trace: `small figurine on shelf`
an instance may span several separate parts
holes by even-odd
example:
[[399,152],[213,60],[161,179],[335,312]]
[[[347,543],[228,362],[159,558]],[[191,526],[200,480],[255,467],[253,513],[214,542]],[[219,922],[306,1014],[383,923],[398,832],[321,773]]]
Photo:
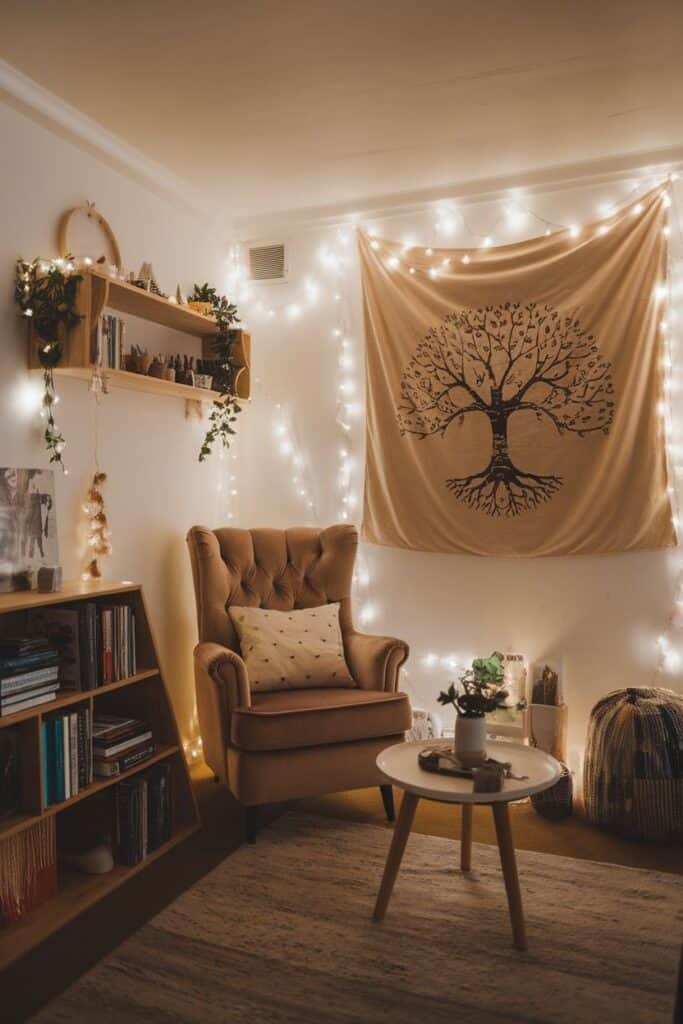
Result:
[[166,298],[167,296],[160,289],[155,279],[152,264],[149,262],[143,262],[136,278],[132,283],[140,288],[158,296]]
[[154,356],[148,372],[149,376],[159,379],[164,379],[165,367],[165,358],[161,353]]
[[153,357],[148,354],[147,350],[137,345],[132,345],[130,353],[127,358],[127,369],[132,372],[145,375],[147,374],[153,361]]
[[178,305],[187,305],[187,297],[181,289],[180,283],[178,284],[176,289],[175,298]]
[[182,365],[180,362],[180,356],[177,357],[176,364],[176,382],[191,386],[195,386],[195,375],[193,365],[194,361],[193,357],[189,357],[184,354]]

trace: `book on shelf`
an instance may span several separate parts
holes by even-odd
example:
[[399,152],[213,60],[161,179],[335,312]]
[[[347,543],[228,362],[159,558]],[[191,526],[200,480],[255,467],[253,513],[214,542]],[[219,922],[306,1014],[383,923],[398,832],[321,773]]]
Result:
[[120,756],[106,759],[98,757],[94,759],[94,774],[98,777],[104,778],[117,776],[152,757],[156,752],[156,744],[151,741],[141,746],[129,751]]
[[20,702],[7,705],[7,704],[0,705],[0,717],[4,717],[40,706],[54,701],[56,697],[56,691],[38,695],[25,696],[27,697]]
[[108,314],[104,314],[98,319],[94,350],[91,354],[93,363],[97,366],[104,369],[122,369],[126,329],[126,322],[118,317]]
[[108,683],[132,676],[136,671],[135,617],[131,605],[113,605],[101,607],[101,683]]
[[59,687],[59,683],[57,678],[49,682],[34,685],[28,690],[15,691],[7,694],[0,695],[0,707],[5,708],[10,708],[15,705],[20,705],[33,700],[33,698],[56,693]]
[[10,817],[18,812],[21,798],[21,748],[19,727],[10,727],[0,730],[0,819]]
[[64,606],[50,606],[28,612],[26,622],[28,632],[36,637],[43,637],[58,654],[59,682],[61,688],[67,690],[80,690],[82,673],[79,628],[79,611],[75,608]]
[[102,685],[135,675],[137,667],[134,611],[130,605],[122,604],[99,606],[95,601],[84,601],[75,606],[51,606],[29,612],[26,618],[27,634],[0,640],[0,716],[5,716],[48,703],[55,699],[58,691],[90,691]]
[[142,720],[111,715],[98,715],[93,724],[93,743],[94,775],[101,777],[110,777],[118,775],[153,755],[156,751],[152,731],[147,723]]
[[163,762],[152,767],[149,771],[121,781],[115,788],[115,857],[118,862],[128,866],[140,863],[152,852],[170,840],[172,831],[171,796],[172,771],[169,763]]
[[0,640],[0,718],[50,702],[55,699],[59,676],[58,651],[46,635],[7,637]]
[[43,778],[43,802],[46,807],[63,802],[76,795],[93,782],[92,723],[90,707],[85,705],[71,712],[46,718],[41,724],[41,735]]

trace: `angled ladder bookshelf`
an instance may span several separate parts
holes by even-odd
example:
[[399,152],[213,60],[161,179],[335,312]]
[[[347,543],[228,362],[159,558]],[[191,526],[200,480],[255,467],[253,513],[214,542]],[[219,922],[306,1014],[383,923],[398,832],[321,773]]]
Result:
[[[54,370],[55,374],[90,381],[93,371],[91,355],[99,317],[105,308],[128,315],[202,339],[202,358],[213,358],[212,343],[218,332],[215,320],[116,278],[95,267],[81,268],[77,271],[83,278],[78,290],[77,312],[83,318],[69,333],[62,362]],[[220,392],[190,386],[120,369],[102,369],[112,387],[201,402],[219,400]],[[251,335],[246,331],[237,330],[231,359],[236,397],[246,401],[250,396]],[[42,370],[37,358],[35,341],[32,337],[29,341],[29,369]]]
[[[199,828],[199,817],[174,713],[160,670],[141,587],[133,584],[117,584],[95,581],[67,583],[56,595],[31,592],[0,595],[0,634],[5,636],[22,634],[27,612],[50,605],[66,604],[73,607],[85,599],[100,604],[131,604],[134,612],[138,669],[133,676],[86,691],[59,691],[55,701],[0,718],[0,730],[18,728],[21,792],[19,809],[11,817],[0,819],[0,862],[3,856],[3,841],[40,823],[54,818],[57,836],[58,892],[11,924],[0,926],[0,969],[20,957],[91,905],[188,837]],[[98,778],[68,800],[47,807],[43,787],[41,728],[43,719],[64,708],[74,709],[88,704],[92,711],[141,718],[150,723],[158,750],[152,757],[113,778]],[[93,820],[113,822],[113,788],[123,779],[144,772],[158,762],[167,762],[172,769],[171,839],[132,867],[117,864],[104,875],[89,875],[59,866],[60,824],[67,822],[72,833],[89,829]]]

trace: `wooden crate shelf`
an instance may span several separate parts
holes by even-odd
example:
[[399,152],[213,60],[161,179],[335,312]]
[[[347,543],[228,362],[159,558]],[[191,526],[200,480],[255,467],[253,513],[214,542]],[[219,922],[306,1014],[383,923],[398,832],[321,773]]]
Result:
[[[78,290],[77,313],[83,318],[69,333],[64,354],[54,374],[90,381],[93,373],[91,354],[99,317],[106,308],[199,338],[202,342],[202,358],[213,358],[212,344],[218,332],[215,320],[123,281],[111,277],[96,267],[78,269],[83,278]],[[190,386],[123,370],[102,369],[111,387],[200,402],[211,402],[221,397],[219,392]],[[247,401],[250,396],[251,337],[247,331],[236,330],[237,339],[233,349],[232,360],[236,397]],[[37,356],[35,338],[29,339],[29,369],[42,372]]]
[[[112,584],[101,581],[83,582],[66,583],[59,594],[16,593],[0,595],[0,633],[5,635],[23,632],[26,612],[45,606],[91,600],[107,604],[130,603],[134,608],[138,658],[145,667],[131,676],[87,691],[64,691],[54,701],[0,719],[0,728],[18,726],[21,746],[21,800],[17,814],[0,821],[0,861],[3,841],[42,821],[80,813],[89,800],[107,799],[106,793],[122,780],[148,770],[153,764],[168,760],[172,767],[172,836],[170,841],[133,867],[116,866],[106,875],[92,876],[70,872],[60,875],[59,891],[56,895],[12,924],[0,928],[0,968],[22,955],[85,908],[112,890],[199,828],[199,818],[174,714],[161,674],[141,588],[131,583]],[[154,755],[113,778],[98,778],[67,801],[47,806],[42,788],[42,770],[40,740],[42,721],[59,710],[88,703],[95,714],[97,710],[143,718],[150,723],[157,749]]]

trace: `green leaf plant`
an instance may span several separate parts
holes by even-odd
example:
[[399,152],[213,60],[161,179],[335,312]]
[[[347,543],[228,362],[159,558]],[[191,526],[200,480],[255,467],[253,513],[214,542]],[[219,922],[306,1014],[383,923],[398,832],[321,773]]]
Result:
[[442,706],[453,705],[458,715],[467,718],[479,718],[503,705],[508,696],[507,691],[503,689],[504,680],[502,655],[495,652],[490,657],[474,659],[472,666],[461,675],[459,683],[451,682],[446,691],[441,691],[437,699]]
[[41,414],[46,421],[44,438],[50,462],[58,464],[66,472],[62,456],[66,442],[55,421],[54,406],[58,400],[54,380],[54,369],[61,360],[68,333],[83,317],[76,312],[77,292],[83,276],[73,272],[72,256],[53,260],[34,259],[29,262],[19,258],[16,263],[14,296],[21,313],[32,325],[37,344],[37,357],[43,369],[44,390]]
[[238,334],[233,325],[240,322],[237,312],[237,307],[224,296],[218,296],[216,290],[206,283],[201,286],[195,285],[190,301],[210,301],[212,305],[212,314],[218,325],[218,333],[211,344],[218,363],[218,368],[214,375],[214,388],[220,392],[221,398],[213,402],[212,410],[209,416],[209,427],[202,443],[199,454],[199,462],[203,461],[212,453],[215,443],[220,443],[225,449],[229,449],[232,439],[236,434],[235,423],[241,407],[234,393],[234,384],[231,360],[232,352]]

